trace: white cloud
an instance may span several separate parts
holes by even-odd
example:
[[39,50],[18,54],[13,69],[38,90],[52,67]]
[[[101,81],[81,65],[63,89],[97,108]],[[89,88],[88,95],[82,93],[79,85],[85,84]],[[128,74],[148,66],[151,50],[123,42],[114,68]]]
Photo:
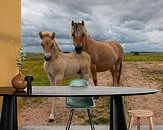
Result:
[[[159,18],[152,19],[147,22],[145,28],[146,26],[146,30],[158,30],[163,31],[163,16],[162,14],[162,17],[157,17]],[[163,14],[163,12],[161,13]]]
[[149,41],[151,42],[155,42],[159,43],[160,42],[163,47],[163,31],[154,30],[150,32],[147,32],[146,34],[147,36]]

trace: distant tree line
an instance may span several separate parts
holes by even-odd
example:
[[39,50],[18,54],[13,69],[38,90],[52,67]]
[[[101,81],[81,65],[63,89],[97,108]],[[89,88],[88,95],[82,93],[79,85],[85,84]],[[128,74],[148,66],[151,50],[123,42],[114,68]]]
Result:
[[155,51],[132,51],[129,53],[158,53]]
[[158,53],[155,51],[131,51],[130,53],[134,55],[139,55],[141,53]]

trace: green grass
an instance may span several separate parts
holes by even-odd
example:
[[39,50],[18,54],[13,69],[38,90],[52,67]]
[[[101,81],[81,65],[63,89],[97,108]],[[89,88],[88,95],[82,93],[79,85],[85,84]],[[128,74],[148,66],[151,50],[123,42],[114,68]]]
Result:
[[128,62],[139,62],[154,61],[163,61],[163,53],[141,53],[138,55],[134,55],[130,53],[125,53],[123,59],[123,61]]

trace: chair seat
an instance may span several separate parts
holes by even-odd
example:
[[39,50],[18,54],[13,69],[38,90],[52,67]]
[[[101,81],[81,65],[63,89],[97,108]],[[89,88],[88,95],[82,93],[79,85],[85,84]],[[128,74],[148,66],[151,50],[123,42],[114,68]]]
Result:
[[65,105],[66,108],[75,109],[90,109],[94,107],[95,105],[93,101],[92,97],[67,97],[66,102],[66,107]]

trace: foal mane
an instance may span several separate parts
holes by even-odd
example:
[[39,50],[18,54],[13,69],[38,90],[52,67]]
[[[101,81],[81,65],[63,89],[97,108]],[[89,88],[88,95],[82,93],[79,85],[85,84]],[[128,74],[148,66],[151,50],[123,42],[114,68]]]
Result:
[[56,46],[60,53],[61,52],[62,52],[61,48],[59,47],[59,43],[57,39],[55,37],[54,41],[55,40],[54,44],[56,44]]

